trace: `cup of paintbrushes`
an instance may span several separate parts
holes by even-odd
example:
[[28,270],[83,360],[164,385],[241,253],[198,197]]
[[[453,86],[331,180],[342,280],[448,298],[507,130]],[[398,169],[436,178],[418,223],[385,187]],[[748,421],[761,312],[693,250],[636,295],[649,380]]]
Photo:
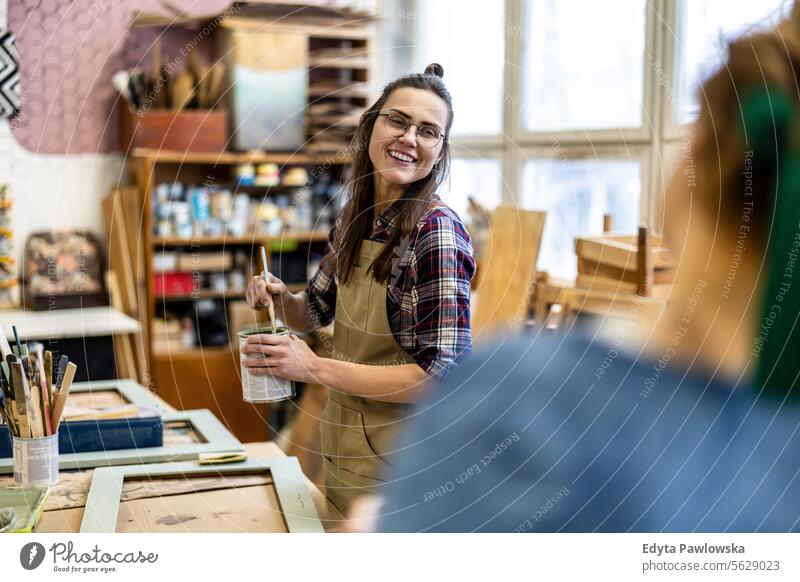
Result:
[[50,486],[59,482],[59,441],[58,430],[67,396],[77,367],[63,356],[59,363],[57,375],[54,379],[52,355],[39,350],[31,353],[21,347],[18,342],[18,352],[26,355],[18,356],[11,354],[7,355],[4,370],[8,369],[8,382],[4,383],[3,414],[12,434],[13,468],[15,482],[19,485],[31,485]]

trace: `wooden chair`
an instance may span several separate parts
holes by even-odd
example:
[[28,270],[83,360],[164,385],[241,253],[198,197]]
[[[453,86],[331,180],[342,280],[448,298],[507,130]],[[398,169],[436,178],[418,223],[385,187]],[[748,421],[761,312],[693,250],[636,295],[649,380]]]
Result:
[[524,210],[511,206],[501,206],[494,210],[491,221],[490,235],[484,255],[481,278],[478,284],[472,316],[473,337],[477,340],[485,333],[500,327],[521,328],[526,319],[534,287],[535,270],[540,248],[546,213]]

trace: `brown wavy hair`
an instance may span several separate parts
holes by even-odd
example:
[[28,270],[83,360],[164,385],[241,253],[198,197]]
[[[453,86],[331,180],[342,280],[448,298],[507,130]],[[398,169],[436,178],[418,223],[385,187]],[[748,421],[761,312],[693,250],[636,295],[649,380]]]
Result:
[[[700,195],[695,199],[710,216],[718,217],[723,233],[728,234],[738,227],[745,187],[743,172],[747,151],[751,148],[743,130],[742,99],[752,90],[770,88],[780,90],[791,96],[796,106],[800,92],[800,2],[793,2],[790,13],[776,27],[746,35],[731,42],[728,47],[728,57],[724,65],[703,84],[699,95],[701,106],[699,118],[692,129],[693,139],[691,153],[697,166],[695,190]],[[751,226],[755,238],[762,246],[765,242],[764,229],[769,227],[769,213],[774,201],[763,198],[772,192],[776,178],[774,165],[753,173],[754,215]]]
[[346,201],[334,242],[337,262],[336,271],[339,281],[345,283],[349,279],[363,239],[369,238],[372,228],[372,211],[375,201],[374,168],[369,156],[369,142],[378,115],[394,91],[401,88],[413,88],[429,91],[441,98],[447,106],[448,114],[439,161],[427,176],[406,186],[402,195],[394,204],[399,206],[399,217],[383,251],[370,266],[373,277],[380,282],[388,282],[392,272],[392,264],[403,241],[409,237],[415,226],[431,207],[435,193],[448,177],[451,161],[448,139],[453,120],[452,98],[443,81],[443,68],[437,62],[427,66],[423,74],[413,74],[401,77],[388,84],[377,101],[363,113],[351,143],[352,159],[345,188]]

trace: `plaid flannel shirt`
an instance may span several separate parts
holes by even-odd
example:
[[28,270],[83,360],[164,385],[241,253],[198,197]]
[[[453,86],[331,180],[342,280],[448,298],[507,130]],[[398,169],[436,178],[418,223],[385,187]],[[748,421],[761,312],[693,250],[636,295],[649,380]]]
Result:
[[[408,242],[387,288],[386,305],[390,328],[398,343],[426,373],[439,379],[444,377],[449,367],[460,357],[471,352],[470,306],[470,282],[475,273],[470,236],[457,214],[437,199],[438,206],[426,214],[411,233]],[[312,320],[318,327],[327,325],[335,319],[337,283],[335,275],[336,251],[333,244],[336,226],[331,229],[326,256],[308,285],[309,307]],[[386,244],[399,212],[393,205],[374,220],[371,240]]]

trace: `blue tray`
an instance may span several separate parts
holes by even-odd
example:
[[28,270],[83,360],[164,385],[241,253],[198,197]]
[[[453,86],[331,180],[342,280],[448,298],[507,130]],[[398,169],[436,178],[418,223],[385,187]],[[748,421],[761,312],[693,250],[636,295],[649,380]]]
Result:
[[[115,419],[72,421],[63,421],[59,428],[59,454],[65,454],[156,447],[163,447],[163,422],[160,416]],[[12,458],[12,442],[10,433],[6,424],[0,424],[0,458]]]

